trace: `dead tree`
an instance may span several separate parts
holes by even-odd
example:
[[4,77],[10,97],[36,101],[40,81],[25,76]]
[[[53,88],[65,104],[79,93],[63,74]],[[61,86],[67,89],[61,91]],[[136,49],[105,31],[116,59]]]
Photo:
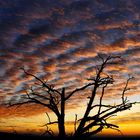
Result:
[[[57,119],[56,121],[52,122],[51,121],[48,114],[49,123],[46,124],[47,128],[47,133],[51,135],[53,135],[52,131],[47,126],[56,123],[58,126],[58,132],[59,132],[58,136],[62,139],[66,137],[67,136],[65,130],[65,109],[66,103],[72,95],[73,95],[78,92],[82,92],[89,87],[92,88],[87,107],[83,116],[84,117],[79,120],[77,120],[77,114],[74,124],[75,124],[75,131],[73,135],[75,137],[84,137],[84,136],[88,137],[94,135],[98,133],[103,129],[107,127],[107,128],[118,129],[118,126],[107,122],[107,119],[111,117],[115,114],[121,111],[123,111],[131,108],[134,103],[130,103],[125,96],[125,92],[129,89],[127,88],[128,84],[128,83],[131,78],[128,79],[122,93],[122,101],[120,104],[116,105],[108,105],[102,104],[103,96],[104,96],[106,87],[110,84],[114,83],[113,77],[109,75],[103,76],[102,77],[103,71],[112,59],[116,59],[119,57],[108,56],[106,59],[100,56],[99,56],[102,61],[101,65],[97,67],[96,72],[96,76],[92,78],[89,79],[89,83],[79,88],[74,89],[74,90],[69,93],[65,93],[65,88],[60,89],[60,90],[56,89],[51,85],[46,83],[45,81],[33,74],[29,72],[22,68],[22,69],[26,75],[33,77],[37,82],[38,80],[39,87],[39,91],[37,88],[31,87],[29,91],[28,89],[26,92],[26,100],[21,100],[21,102],[15,103],[11,103],[10,106],[19,106],[25,104],[33,103],[35,104],[39,104],[49,109],[56,115]],[[100,87],[101,89],[101,95],[100,99],[99,104],[93,105],[97,91]],[[96,108],[98,108],[98,110],[97,114],[90,115],[91,111]],[[95,127],[96,129],[89,131],[90,129]],[[76,127],[77,124],[78,127]]]
[[[48,121],[50,122],[46,124],[47,128],[47,132],[45,133],[52,135],[52,131],[48,130],[48,125],[50,125],[56,123],[58,124],[59,136],[60,137],[62,138],[65,137],[66,133],[65,132],[65,124],[64,126],[65,118],[65,103],[66,99],[65,94],[65,88],[62,88],[61,91],[54,89],[54,87],[53,86],[46,83],[45,81],[38,77],[28,72],[24,69],[22,67],[22,69],[26,75],[31,76],[37,80],[39,82],[37,83],[39,86],[39,91],[37,88],[31,87],[29,91],[28,89],[26,92],[26,97],[24,97],[24,100],[26,101],[21,100],[21,102],[15,103],[10,103],[10,107],[13,106],[18,106],[18,107],[24,104],[27,104],[32,103],[41,105],[48,108],[49,109],[57,116],[57,121],[51,122],[51,120]],[[40,89],[42,93],[39,92]]]
[[[79,120],[79,124],[74,134],[74,137],[85,137],[87,138],[96,134],[103,130],[105,128],[109,128],[114,129],[119,131],[119,126],[116,125],[111,123],[108,123],[107,120],[115,115],[119,112],[130,109],[132,106],[132,105],[136,103],[137,102],[130,102],[125,95],[125,93],[128,89],[129,91],[128,85],[129,81],[134,77],[129,77],[126,82],[126,84],[122,92],[122,102],[116,105],[112,105],[102,104],[103,99],[107,86],[114,83],[114,81],[113,76],[111,76],[107,74],[104,76],[102,76],[104,72],[103,72],[106,67],[112,59],[117,59],[121,57],[116,56],[118,57],[108,56],[105,60],[103,57],[99,56],[102,61],[101,65],[96,68],[96,76],[88,80],[92,81],[92,88],[88,103],[84,114],[82,118]],[[99,104],[93,105],[95,100],[95,96],[97,95],[97,91],[100,87],[101,89],[101,93],[100,97]],[[91,114],[90,114],[92,110],[94,111],[96,107],[97,113]],[[90,84],[89,86],[91,86]]]
[[[48,127],[48,125],[55,124],[55,123],[58,124],[58,133],[59,131],[58,137],[60,137],[62,139],[66,137],[65,126],[65,104],[68,99],[76,92],[80,90],[83,90],[93,84],[89,83],[89,84],[82,87],[83,88],[78,88],[73,91],[70,93],[66,95],[65,90],[65,88],[63,88],[60,90],[55,89],[52,85],[48,84],[43,80],[35,75],[31,73],[30,73],[23,68],[21,68],[27,76],[30,76],[36,79],[38,83],[34,83],[40,86],[38,91],[38,88],[34,88],[33,85],[30,89],[26,90],[26,96],[23,96],[23,100],[20,101],[16,103],[12,103],[12,99],[9,103],[9,105],[10,107],[15,106],[20,107],[21,105],[33,103],[34,104],[38,104],[48,108],[49,109],[56,115],[57,119],[57,121],[51,122],[51,120],[47,112],[47,115],[49,119],[49,123],[45,124],[46,128],[47,126],[47,131],[44,133],[51,135],[49,136],[53,136],[54,133]],[[40,94],[39,90],[41,90],[41,92]]]

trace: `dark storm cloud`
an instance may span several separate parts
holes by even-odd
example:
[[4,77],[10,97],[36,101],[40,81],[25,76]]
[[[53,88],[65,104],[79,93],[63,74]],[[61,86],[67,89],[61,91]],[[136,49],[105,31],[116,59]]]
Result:
[[[79,86],[87,82],[85,79],[90,77],[95,71],[95,65],[100,63],[97,58],[97,54],[118,54],[123,56],[123,59],[120,65],[112,62],[106,70],[117,77],[121,76],[120,79],[124,79],[129,74],[134,73],[138,78],[139,74],[139,67],[136,66],[140,64],[139,58],[140,34],[139,36],[140,26],[140,7],[139,9],[140,2],[136,0],[101,0],[70,0],[72,1],[64,0],[4,0],[6,1],[0,0],[0,66],[1,64],[0,73],[0,79],[2,82],[0,85],[2,95],[0,100],[7,101],[15,94],[23,94],[24,89],[27,85],[25,83],[29,84],[33,83],[33,79],[30,77],[26,77],[19,68],[24,67],[34,74],[39,75],[43,73],[42,77],[47,79],[49,83],[55,84],[57,88],[64,86],[69,87],[70,90],[79,83]],[[118,84],[118,89],[115,89],[116,93],[120,90],[121,84]],[[139,81],[135,84],[138,86]]]

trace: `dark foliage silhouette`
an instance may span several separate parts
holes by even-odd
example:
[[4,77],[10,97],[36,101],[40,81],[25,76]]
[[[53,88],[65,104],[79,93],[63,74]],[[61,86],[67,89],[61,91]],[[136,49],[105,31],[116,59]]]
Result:
[[[115,59],[120,59],[120,57],[118,56],[109,56],[105,58],[104,57],[99,55],[100,61],[101,59],[101,64],[96,67],[96,74],[95,76],[88,79],[89,83],[79,88],[74,89],[74,90],[67,94],[65,88],[59,89],[55,89],[55,87],[54,87],[35,75],[31,73],[30,73],[23,68],[22,69],[26,75],[34,77],[38,83],[40,87],[39,91],[37,88],[31,87],[31,88],[27,90],[26,96],[26,100],[20,102],[14,103],[13,104],[11,100],[10,106],[20,106],[20,105],[32,103],[39,104],[48,108],[56,115],[57,119],[56,121],[52,122],[51,123],[51,118],[50,118],[48,113],[46,113],[49,121],[49,123],[45,124],[47,128],[46,133],[52,137],[54,136],[54,135],[53,131],[49,128],[49,125],[56,123],[58,126],[58,137],[62,139],[66,138],[67,137],[67,133],[65,131],[65,112],[66,102],[75,94],[83,91],[89,88],[90,92],[90,94],[88,97],[88,101],[87,106],[82,118],[78,120],[76,114],[74,124],[75,131],[73,133],[72,137],[77,138],[82,138],[86,137],[87,138],[92,136],[95,135],[100,132],[105,128],[109,128],[114,129],[119,131],[119,126],[116,125],[108,122],[108,119],[112,117],[118,113],[119,112],[127,110],[131,108],[133,104],[137,103],[135,102],[130,102],[125,96],[125,92],[130,89],[128,87],[129,81],[134,77],[129,77],[127,80],[125,85],[123,90],[122,88],[121,101],[119,104],[112,105],[104,104],[102,103],[106,88],[110,85],[114,83],[114,81],[113,76],[104,73],[104,69],[109,65],[109,63]],[[95,98],[95,97],[99,88],[101,92],[98,104],[94,104]],[[87,96],[86,96],[82,98],[87,98]]]

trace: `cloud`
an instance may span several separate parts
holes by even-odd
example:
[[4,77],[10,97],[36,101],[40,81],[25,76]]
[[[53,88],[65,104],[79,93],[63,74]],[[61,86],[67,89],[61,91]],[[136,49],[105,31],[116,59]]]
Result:
[[[74,0],[69,1],[65,0],[39,0],[24,0],[11,2],[10,0],[0,1],[0,37],[1,35],[0,44],[0,82],[1,94],[0,99],[4,102],[14,98],[18,102],[20,97],[25,91],[24,89],[33,84],[34,80],[33,78],[25,75],[19,68],[23,67],[30,72],[39,76],[44,79],[47,79],[48,83],[54,84],[59,89],[64,86],[67,87],[69,92],[74,89],[81,86],[87,82],[86,79],[95,74],[95,65],[100,63],[96,56],[99,54],[108,54],[121,55],[122,59],[110,63],[105,71],[116,77],[116,89],[110,88],[105,98],[111,100],[116,94],[119,98],[119,94],[128,75],[131,74],[136,77],[136,81],[131,81],[130,86],[133,90],[127,94],[132,95],[136,94],[136,88],[139,92],[139,55],[140,37],[139,33],[140,29],[139,12],[139,1],[105,1],[101,2],[97,0],[93,1],[89,0],[82,0],[78,1]],[[24,106],[22,110],[29,113],[25,113],[26,115],[30,114],[34,114],[35,111],[32,112],[32,108],[36,108],[32,105],[30,106]],[[8,111],[3,106],[0,114],[10,115],[8,112],[13,113],[9,109]],[[41,111],[36,111],[37,114],[44,111],[43,107]],[[23,115],[22,113],[16,112],[17,116]],[[77,96],[74,96],[75,102],[77,102]],[[114,96],[109,96],[112,92]],[[75,105],[74,101],[70,103]]]

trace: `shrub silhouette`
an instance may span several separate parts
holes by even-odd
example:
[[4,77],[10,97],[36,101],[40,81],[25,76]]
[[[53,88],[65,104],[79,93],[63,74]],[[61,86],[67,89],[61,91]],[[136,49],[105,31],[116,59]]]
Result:
[[[40,84],[41,88],[41,92],[38,92],[35,88],[31,87],[30,91],[26,93],[26,101],[22,101],[17,103],[10,104],[10,106],[19,106],[25,104],[32,103],[39,104],[48,108],[56,115],[57,119],[56,121],[52,122],[51,123],[51,118],[50,118],[48,113],[46,113],[50,122],[46,124],[47,128],[47,129],[46,133],[51,136],[53,137],[54,135],[53,131],[47,126],[56,123],[58,126],[58,137],[62,139],[66,138],[67,136],[66,132],[65,131],[65,110],[66,102],[76,93],[80,91],[81,92],[90,87],[91,92],[89,98],[88,96],[89,100],[87,106],[82,118],[78,120],[77,119],[77,114],[74,123],[75,127],[75,131],[73,133],[72,137],[77,138],[82,138],[86,137],[87,138],[97,134],[105,128],[109,128],[113,129],[118,130],[119,126],[116,125],[111,123],[108,123],[108,119],[117,113],[123,111],[130,109],[135,102],[131,102],[125,97],[125,93],[128,89],[129,91],[128,84],[132,77],[129,77],[126,82],[122,91],[121,101],[119,104],[113,105],[104,104],[102,103],[105,92],[105,88],[106,89],[108,85],[113,84],[114,82],[113,76],[108,75],[103,72],[111,60],[116,59],[120,59],[120,57],[118,56],[109,56],[105,58],[99,55],[100,61],[101,59],[101,63],[100,65],[96,67],[96,75],[93,77],[89,79],[89,83],[79,88],[74,89],[74,90],[69,93],[65,93],[65,87],[60,90],[56,89],[51,85],[48,84],[40,78],[28,72],[23,68],[22,69],[26,75],[34,77]],[[94,105],[93,104],[95,100],[95,97],[99,88],[101,89],[101,93],[99,103]],[[93,115],[93,113],[90,112],[95,109],[97,110]],[[86,96],[83,98],[87,98]]]

